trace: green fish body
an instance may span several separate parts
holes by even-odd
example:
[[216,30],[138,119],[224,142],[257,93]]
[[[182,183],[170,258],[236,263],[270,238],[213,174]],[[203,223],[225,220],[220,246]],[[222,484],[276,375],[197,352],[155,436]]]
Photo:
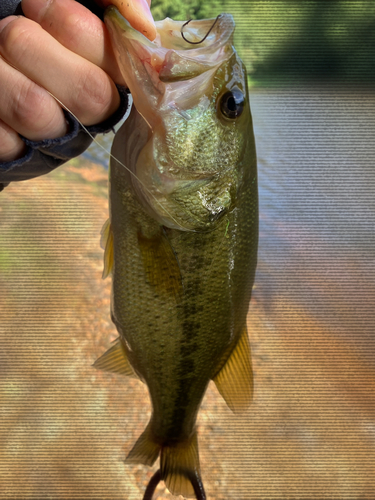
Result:
[[[113,6],[106,12],[105,19],[119,63],[133,96],[135,107],[114,140],[110,170],[110,219],[103,232],[105,250],[105,274],[112,274],[112,318],[120,334],[119,341],[95,363],[96,367],[139,377],[148,387],[153,409],[150,423],[129,454],[127,461],[152,465],[160,454],[162,477],[174,495],[195,496],[188,475],[194,474],[200,477],[196,427],[197,413],[209,381],[213,379],[232,411],[246,410],[252,397],[252,371],[246,320],[256,268],[258,235],[258,203],[255,147],[245,70],[232,45],[233,18],[225,14],[220,17],[207,38],[200,44],[191,45],[181,37],[182,23],[168,19],[157,23],[157,41],[151,42],[133,29]],[[215,20],[192,21],[184,30],[186,39],[201,40]]]

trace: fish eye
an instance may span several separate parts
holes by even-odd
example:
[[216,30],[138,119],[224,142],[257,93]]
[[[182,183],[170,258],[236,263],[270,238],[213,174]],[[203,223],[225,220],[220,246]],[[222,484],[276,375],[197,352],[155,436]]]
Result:
[[240,89],[235,86],[229,91],[225,93],[221,96],[219,105],[221,111],[224,116],[230,119],[235,119],[239,117],[242,113],[244,109],[245,99],[244,95]]

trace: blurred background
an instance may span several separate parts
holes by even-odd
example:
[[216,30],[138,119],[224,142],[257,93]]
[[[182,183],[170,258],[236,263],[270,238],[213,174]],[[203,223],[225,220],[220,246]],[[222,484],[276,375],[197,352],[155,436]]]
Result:
[[[248,69],[258,160],[260,207],[260,243],[256,280],[248,317],[248,327],[253,353],[255,396],[251,409],[242,416],[233,416],[214,387],[210,385],[199,415],[199,440],[203,478],[208,500],[360,498],[373,499],[375,488],[375,195],[374,165],[375,155],[375,42],[375,4],[371,1],[234,1],[153,0],[154,19],[169,17],[180,19],[214,17],[222,11],[233,13],[237,26],[235,44]],[[147,391],[140,382],[96,371],[91,365],[118,335],[109,317],[110,280],[101,281],[103,253],[99,245],[99,231],[107,218],[108,158],[95,144],[85,154],[44,177],[10,185],[0,195],[0,498],[66,498],[140,500],[155,468],[124,465],[122,461],[149,420],[150,412]],[[161,482],[154,499],[173,499]],[[113,135],[99,138],[109,148]]]
[[205,2],[198,0],[152,0],[152,10],[155,19],[162,19],[167,16],[174,19],[205,18],[214,17],[223,12],[231,13],[235,17],[236,25],[235,46],[244,61],[252,81],[266,85],[284,83],[290,85],[297,81],[323,81],[338,79],[347,82],[372,83],[375,78],[375,4],[370,0],[336,0],[330,1],[308,0],[249,0],[245,1],[225,0],[209,0]]

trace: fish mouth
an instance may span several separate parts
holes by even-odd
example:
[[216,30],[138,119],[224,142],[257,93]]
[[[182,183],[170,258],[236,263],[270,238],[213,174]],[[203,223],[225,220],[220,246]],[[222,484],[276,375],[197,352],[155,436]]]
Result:
[[[157,122],[164,105],[172,103],[183,111],[195,105],[194,99],[209,91],[205,88],[213,77],[216,68],[229,59],[233,53],[232,40],[235,25],[232,16],[228,14],[222,14],[215,19],[203,20],[193,20],[187,24],[183,21],[174,21],[168,18],[156,22],[157,35],[153,43],[141,33],[133,28],[113,5],[105,10],[104,20],[109,31],[120,69],[133,97],[135,106],[151,127]],[[184,95],[184,103],[178,102]],[[191,98],[186,100],[187,93]],[[206,74],[211,71],[212,76]]]
[[[104,19],[109,32],[119,67],[131,92],[136,110],[132,122],[128,124],[128,135],[136,127],[141,128],[144,139],[143,145],[127,166],[134,174],[130,181],[137,199],[148,214],[166,227],[185,231],[210,230],[228,211],[233,203],[233,189],[223,179],[229,176],[230,185],[235,184],[235,173],[218,176],[218,166],[212,144],[218,144],[217,127],[225,127],[217,124],[217,96],[233,86],[233,81],[237,81],[240,69],[232,42],[235,24],[231,15],[222,13],[217,19],[195,20],[188,23],[169,19],[156,22],[157,37],[152,42],[128,23],[114,6],[106,9]],[[205,140],[211,147],[204,147]]]

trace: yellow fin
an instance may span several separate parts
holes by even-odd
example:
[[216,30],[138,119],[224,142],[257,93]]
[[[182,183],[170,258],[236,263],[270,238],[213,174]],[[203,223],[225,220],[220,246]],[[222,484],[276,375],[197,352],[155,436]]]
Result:
[[145,465],[152,466],[156,460],[159,454],[160,449],[160,445],[155,442],[152,435],[151,428],[151,422],[150,422],[135,444],[132,449],[129,453],[125,461],[126,463],[137,464],[141,464]]
[[189,477],[196,476],[201,483],[197,435],[195,430],[194,433],[188,440],[177,443],[172,446],[163,446],[161,452],[160,464],[161,476],[170,492],[176,496],[181,495],[185,497],[191,497],[195,498],[194,488]]
[[178,261],[170,242],[166,235],[164,230],[161,230],[159,234],[151,238],[147,238],[138,232],[138,240],[141,252],[143,263],[145,269],[148,282],[158,290],[165,293],[174,295],[179,300],[183,291],[182,280]]
[[101,238],[100,242],[101,248],[105,249],[104,258],[104,267],[102,277],[104,280],[112,271],[114,258],[113,253],[113,232],[112,234],[110,219],[108,219],[104,224],[101,233]]
[[98,369],[128,376],[138,378],[129,361],[127,357],[126,352],[122,344],[122,343],[119,337],[115,342],[115,344],[100,357],[97,359],[93,365],[97,369]]
[[220,393],[226,402],[229,408],[235,413],[240,413],[248,409],[252,399],[253,391],[253,377],[251,359],[251,350],[246,327],[245,326],[237,344],[226,363],[217,375],[213,379]]

